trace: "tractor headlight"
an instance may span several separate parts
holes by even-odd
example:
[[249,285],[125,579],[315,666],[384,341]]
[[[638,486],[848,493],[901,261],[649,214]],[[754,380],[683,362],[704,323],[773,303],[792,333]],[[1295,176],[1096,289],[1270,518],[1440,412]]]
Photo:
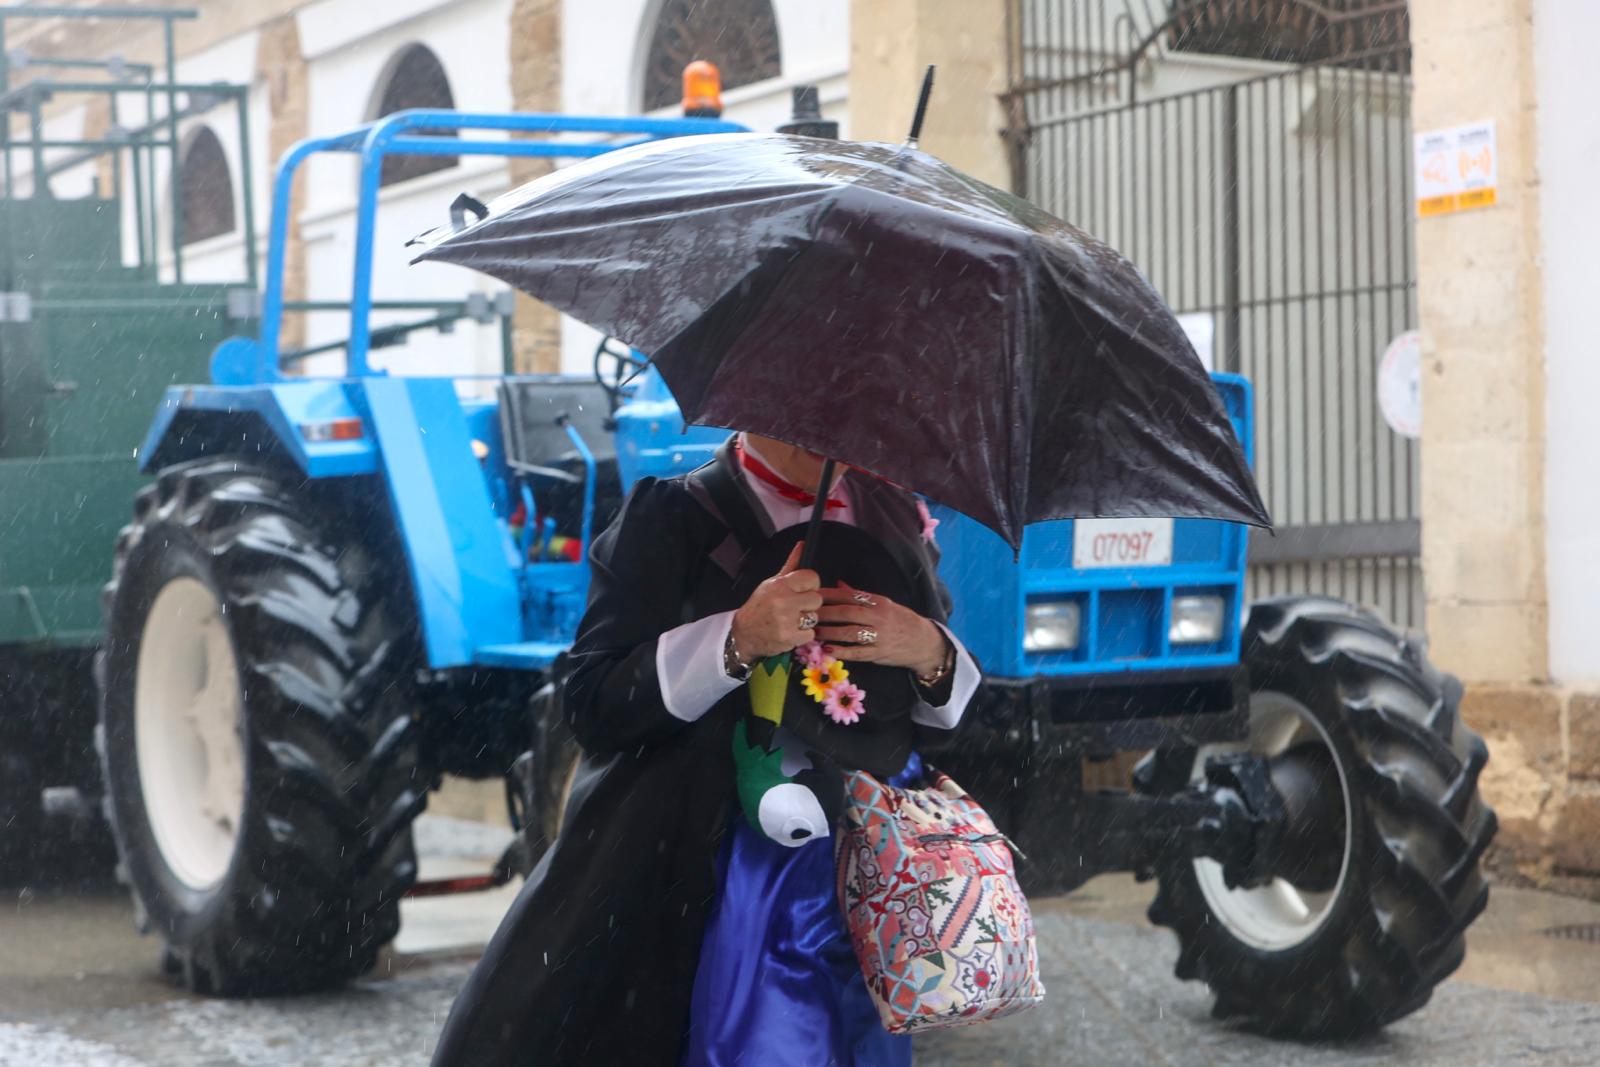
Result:
[[1170,644],[1186,644],[1215,643],[1221,640],[1226,612],[1224,597],[1213,595],[1187,595],[1173,597],[1168,639]]
[[1023,646],[1025,653],[1074,650],[1080,643],[1081,613],[1079,604],[1073,601],[1038,601],[1026,605]]

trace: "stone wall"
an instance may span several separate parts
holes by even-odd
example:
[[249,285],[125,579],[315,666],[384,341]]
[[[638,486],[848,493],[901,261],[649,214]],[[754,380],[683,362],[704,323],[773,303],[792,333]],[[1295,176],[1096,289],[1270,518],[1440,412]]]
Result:
[[[515,0],[509,36],[513,106],[519,111],[554,112],[561,111],[561,0]],[[561,323],[559,313],[553,308],[518,291],[513,322],[513,360],[516,373],[555,373],[561,369]],[[513,184],[529,181],[554,169],[550,160],[523,158],[509,161]]]
[[1413,0],[1411,11],[1414,54],[1414,124],[1418,132],[1493,118],[1499,149],[1499,203],[1494,207],[1418,220],[1416,230],[1425,410],[1422,456],[1423,557],[1427,591],[1427,626],[1435,659],[1471,682],[1526,682],[1543,680],[1547,674],[1543,507],[1543,399],[1537,166],[1530,0],[1484,0],[1465,6],[1445,0]]
[[1503,872],[1600,896],[1600,697],[1583,687],[1557,684],[1550,671],[1545,492],[1545,282],[1542,269],[1540,146],[1532,0],[1480,0],[1468,6],[1446,0],[1410,0],[1414,57],[1414,123],[1419,132],[1493,118],[1498,148],[1498,202],[1494,207],[1417,220],[1417,248],[1425,410],[1422,467],[1423,556],[1427,590],[1427,628],[1433,660],[1467,682],[1463,718],[1484,735],[1491,751],[1481,786],[1502,824],[1491,861]]
[[[265,84],[269,109],[268,160],[272,167],[297,142],[309,136],[309,80],[296,20],[291,14],[270,19],[261,26],[257,47],[256,79]],[[290,223],[285,249],[283,287],[286,302],[306,299],[307,283],[305,244],[299,222],[305,202],[305,179],[303,174],[291,194]],[[288,314],[281,323],[280,344],[286,350],[302,347],[305,337],[305,315]],[[270,196],[270,188],[260,190],[258,196]]]
[[1491,756],[1482,778],[1483,794],[1496,809],[1501,828],[1490,858],[1498,872],[1600,898],[1600,695],[1553,686],[1481,684],[1469,687],[1463,706],[1464,718],[1486,738]]
[[897,143],[907,137],[925,68],[931,63],[937,66],[935,87],[920,143],[921,148],[974,176],[1004,189],[1010,186],[1010,163],[1001,133],[1005,119],[999,98],[1007,87],[1007,4],[1002,0],[970,0],[958,4],[943,0],[855,0],[851,7],[850,62],[851,137]]

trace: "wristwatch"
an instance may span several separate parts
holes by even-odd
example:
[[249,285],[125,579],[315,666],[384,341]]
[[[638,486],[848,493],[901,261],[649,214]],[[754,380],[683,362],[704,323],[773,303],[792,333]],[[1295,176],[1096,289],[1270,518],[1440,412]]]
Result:
[[731,627],[724,644],[723,655],[723,668],[726,675],[731,678],[740,681],[747,681],[754,664],[744,661],[739,654]]

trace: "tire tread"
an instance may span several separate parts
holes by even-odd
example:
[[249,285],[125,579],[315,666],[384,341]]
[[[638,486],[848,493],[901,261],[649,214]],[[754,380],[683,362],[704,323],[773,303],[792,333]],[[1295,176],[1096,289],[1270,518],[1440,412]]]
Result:
[[123,867],[140,873],[131,879],[136,901],[167,932],[168,971],[196,992],[235,996],[299,992],[334,986],[369,970],[399,927],[398,900],[417,878],[409,826],[425,805],[427,775],[418,772],[420,745],[410,700],[403,651],[417,644],[404,584],[363,542],[371,534],[346,521],[324,489],[292,472],[251,459],[217,458],[188,463],[164,471],[135,499],[133,520],[118,536],[113,575],[102,594],[109,638],[95,667],[101,690],[102,760],[107,782],[126,781],[131,713],[106,697],[130,679],[139,636],[130,620],[131,574],[162,529],[182,531],[200,546],[225,603],[244,689],[251,779],[240,856],[219,890],[228,900],[187,936],[173,936],[172,908],[149,871],[160,860],[139,854],[130,831],[138,814],[126,789],[108,788],[108,805]]
[[1485,907],[1488,891],[1477,866],[1495,831],[1494,814],[1477,794],[1477,781],[1489,754],[1483,743],[1460,719],[1461,684],[1429,663],[1420,644],[1394,632],[1370,611],[1323,597],[1285,597],[1253,605],[1243,640],[1254,687],[1282,691],[1313,711],[1329,732],[1339,731],[1358,761],[1351,770],[1356,818],[1362,821],[1368,854],[1360,872],[1365,885],[1308,942],[1282,954],[1252,948],[1230,935],[1211,912],[1185,859],[1163,866],[1150,919],[1175,931],[1180,942],[1177,975],[1208,982],[1216,996],[1214,1011],[1269,1033],[1300,1038],[1350,1037],[1373,1031],[1425,1005],[1436,985],[1456,969],[1464,956],[1464,931]]

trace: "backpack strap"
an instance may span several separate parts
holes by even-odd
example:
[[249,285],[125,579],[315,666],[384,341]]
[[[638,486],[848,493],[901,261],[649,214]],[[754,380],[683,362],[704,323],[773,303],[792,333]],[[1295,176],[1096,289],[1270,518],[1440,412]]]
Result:
[[732,579],[738,579],[745,556],[750,550],[763,544],[772,536],[772,532],[763,521],[764,513],[758,514],[757,505],[749,499],[731,468],[731,444],[723,444],[710,462],[689,473],[686,478],[687,488],[702,506],[728,530],[728,536],[711,554],[712,560]]

